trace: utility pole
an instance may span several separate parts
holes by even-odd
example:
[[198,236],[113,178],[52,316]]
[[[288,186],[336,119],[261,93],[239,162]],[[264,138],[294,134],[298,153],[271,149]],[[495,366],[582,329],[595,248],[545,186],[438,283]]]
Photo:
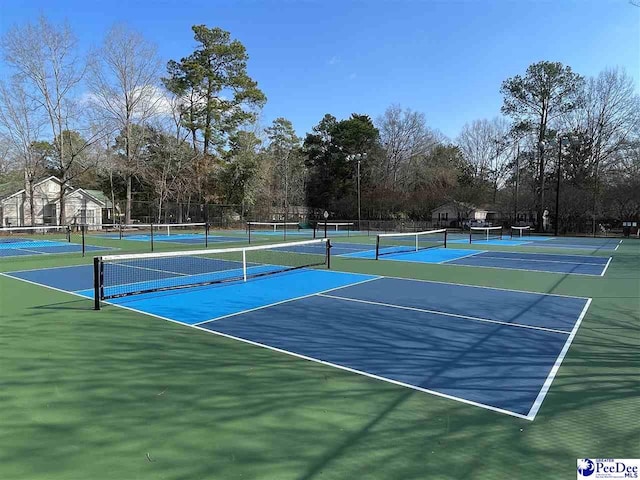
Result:
[[517,225],[518,209],[519,184],[520,169],[519,160],[519,140],[517,144],[516,157],[515,187],[514,210],[514,225]]
[[558,153],[557,176],[556,194],[555,209],[555,215],[554,236],[558,236],[559,230],[559,223],[560,219],[559,212],[559,200],[560,192],[561,174],[562,152],[562,138],[560,135],[558,138]]
[[358,193],[357,191],[358,211],[358,232],[361,228],[361,197],[360,176],[360,170],[361,162],[360,158],[358,158],[357,169],[357,187]]

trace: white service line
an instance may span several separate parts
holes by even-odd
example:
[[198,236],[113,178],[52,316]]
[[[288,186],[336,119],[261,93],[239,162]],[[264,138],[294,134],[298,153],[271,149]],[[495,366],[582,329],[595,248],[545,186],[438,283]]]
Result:
[[372,301],[357,299],[349,297],[343,297],[321,293],[316,296],[340,300],[385,307],[418,312],[465,319],[480,322],[496,324],[515,327],[542,331],[567,335],[571,332],[548,328],[502,321],[451,313],[414,307],[405,306]]
[[321,291],[284,300],[261,306],[213,318],[203,321],[193,324],[197,326],[207,323],[212,322],[246,313],[251,312],[294,301],[315,296],[320,294],[345,288],[381,279],[383,277],[375,276],[373,278],[369,278],[364,280],[345,285],[340,286]]
[[[488,255],[484,258],[491,258],[495,260],[510,260],[515,262],[519,261],[524,262],[530,262],[553,263],[565,263],[569,265],[595,265],[601,267],[603,263],[595,263],[575,261],[550,260],[537,260],[533,258],[528,258],[522,257],[518,258],[502,257],[493,257],[490,255]],[[526,253],[523,255],[535,255],[535,253]],[[603,257],[586,257],[589,258],[605,258]]]
[[454,258],[441,261],[442,262],[437,262],[437,264],[445,264],[449,262],[475,256],[481,254],[489,252],[487,251],[477,251],[477,252],[466,255],[459,257]]
[[123,263],[106,263],[106,265],[110,265],[114,266],[145,270],[157,272],[166,273],[172,274],[180,276],[189,276],[189,274],[167,270],[153,268],[140,266],[136,265],[130,265]]

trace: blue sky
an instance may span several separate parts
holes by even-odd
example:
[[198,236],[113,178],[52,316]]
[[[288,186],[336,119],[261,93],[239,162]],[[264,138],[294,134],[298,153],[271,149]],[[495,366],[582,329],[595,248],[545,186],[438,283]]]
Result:
[[43,14],[55,21],[68,20],[86,50],[98,44],[111,23],[124,22],[158,45],[163,60],[182,58],[193,50],[192,24],[222,27],[245,45],[249,55],[249,72],[269,98],[261,120],[265,124],[280,116],[290,119],[301,136],[328,113],[344,119],[354,112],[367,114],[376,119],[391,103],[425,113],[430,126],[453,138],[467,121],[498,115],[502,101],[499,91],[502,80],[525,71],[527,65],[542,60],[561,61],[583,75],[595,75],[606,67],[623,66],[640,87],[640,9],[623,0],[536,1],[518,0],[437,1],[419,0],[353,1],[287,0],[273,1],[161,0],[56,0],[0,0],[0,33]]

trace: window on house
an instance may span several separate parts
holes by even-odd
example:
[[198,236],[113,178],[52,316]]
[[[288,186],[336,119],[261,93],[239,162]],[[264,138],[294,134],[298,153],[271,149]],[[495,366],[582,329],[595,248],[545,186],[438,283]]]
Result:
[[53,225],[57,224],[57,207],[55,203],[44,204],[43,211],[43,223],[46,225]]
[[80,224],[87,225],[91,225],[95,224],[95,211],[96,210],[83,208],[84,209],[80,209],[80,214],[79,216],[80,220]]

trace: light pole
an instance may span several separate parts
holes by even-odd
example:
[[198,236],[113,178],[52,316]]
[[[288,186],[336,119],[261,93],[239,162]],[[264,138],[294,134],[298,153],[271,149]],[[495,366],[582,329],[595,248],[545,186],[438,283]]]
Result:
[[518,140],[517,144],[515,164],[516,171],[515,174],[515,187],[514,210],[514,225],[518,225],[518,206],[519,184],[520,169],[519,156],[520,156],[519,147],[520,145]]
[[538,183],[537,187],[538,203],[536,217],[537,215],[538,227],[537,232],[545,232],[545,227],[543,218],[544,204],[544,154],[546,146],[546,142],[543,140],[538,141],[539,155],[539,169],[537,183]]
[[554,236],[558,236],[559,230],[559,205],[560,191],[561,177],[562,155],[563,141],[570,140],[569,136],[565,134],[558,134],[557,137],[558,152],[557,175],[556,195],[555,206],[555,217]]
[[367,153],[361,153],[357,154],[353,154],[347,155],[347,161],[357,161],[357,203],[358,225],[358,231],[361,227],[361,176],[360,172],[361,162],[362,159],[366,158]]

